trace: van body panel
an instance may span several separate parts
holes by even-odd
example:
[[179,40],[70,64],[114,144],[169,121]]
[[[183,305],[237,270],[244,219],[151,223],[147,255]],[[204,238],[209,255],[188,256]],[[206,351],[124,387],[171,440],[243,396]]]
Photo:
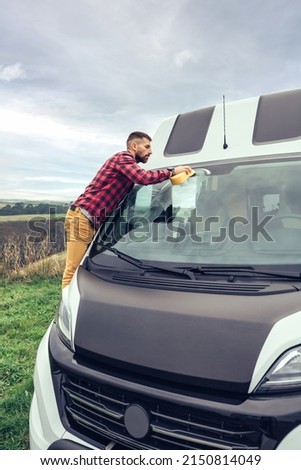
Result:
[[[208,162],[225,160],[234,158],[280,154],[287,153],[300,152],[300,138],[289,139],[281,141],[277,140],[273,142],[254,145],[253,140],[257,109],[260,97],[226,103],[224,108],[222,103],[216,104],[208,132],[203,146],[201,151],[193,153],[185,153],[172,156],[164,154],[167,138],[171,132],[176,120],[176,116],[165,119],[156,132],[153,141],[153,154],[146,166],[150,168],[173,166],[203,162],[204,166]],[[285,94],[292,94],[300,99],[300,90],[296,90],[289,92],[275,94],[275,100],[282,100]],[[227,148],[223,149],[224,141],[224,137],[226,138]],[[295,125],[295,121],[292,117],[292,125]],[[286,120],[287,113],[282,119]]]
[[141,287],[112,284],[103,281],[81,268],[78,273],[78,281],[81,299],[79,307],[75,337],[75,351],[84,356],[88,354],[96,358],[116,360],[123,363],[123,367],[138,367],[152,370],[160,376],[166,374],[181,376],[181,380],[187,380],[206,387],[213,387],[227,390],[235,388],[239,392],[248,392],[255,364],[262,348],[275,324],[283,318],[296,312],[300,305],[301,293],[260,296],[252,296],[245,304],[244,297],[237,295],[211,295],[199,293],[176,292],[165,290],[145,289]]

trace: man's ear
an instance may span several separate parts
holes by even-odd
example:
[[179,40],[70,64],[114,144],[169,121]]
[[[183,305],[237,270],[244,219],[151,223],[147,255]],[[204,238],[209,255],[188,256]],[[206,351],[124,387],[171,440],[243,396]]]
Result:
[[130,148],[135,151],[137,150],[138,146],[137,142],[133,140],[130,144]]

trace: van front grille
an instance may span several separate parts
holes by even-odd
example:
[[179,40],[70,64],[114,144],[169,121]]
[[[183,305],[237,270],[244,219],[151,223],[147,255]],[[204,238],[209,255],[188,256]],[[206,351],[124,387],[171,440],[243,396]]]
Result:
[[[64,407],[70,429],[84,438],[88,437],[95,442],[103,442],[104,437],[112,444],[113,448],[132,449],[163,449],[168,450],[181,449],[228,450],[226,449],[255,450],[260,448],[261,436],[255,422],[247,422],[235,417],[221,415],[162,401],[157,402],[144,395],[80,378],[64,375],[63,380]],[[133,437],[128,431],[125,421],[125,414],[128,407],[134,404],[143,409],[148,417],[149,427],[147,434],[142,438]]]

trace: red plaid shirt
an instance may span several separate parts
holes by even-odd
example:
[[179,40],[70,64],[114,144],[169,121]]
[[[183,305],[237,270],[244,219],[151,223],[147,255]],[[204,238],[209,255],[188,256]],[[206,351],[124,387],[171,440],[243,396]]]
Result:
[[134,184],[138,184],[147,185],[161,182],[170,178],[170,171],[166,169],[153,171],[145,170],[138,165],[134,158],[130,153],[125,151],[116,154],[109,158],[99,170],[93,179],[73,204],[87,211],[92,218],[96,229],[103,222],[106,216],[110,215],[127,193],[133,188]]

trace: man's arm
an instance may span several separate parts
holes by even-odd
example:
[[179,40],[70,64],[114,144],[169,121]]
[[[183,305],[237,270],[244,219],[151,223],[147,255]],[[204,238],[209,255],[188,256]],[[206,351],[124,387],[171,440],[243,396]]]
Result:
[[145,170],[138,165],[133,159],[133,158],[128,155],[119,155],[118,161],[116,163],[116,169],[126,176],[131,181],[136,184],[146,185],[159,183],[168,179],[173,175],[183,172],[189,173],[192,169],[188,166],[179,166],[174,168],[172,173],[170,169],[158,170]]

